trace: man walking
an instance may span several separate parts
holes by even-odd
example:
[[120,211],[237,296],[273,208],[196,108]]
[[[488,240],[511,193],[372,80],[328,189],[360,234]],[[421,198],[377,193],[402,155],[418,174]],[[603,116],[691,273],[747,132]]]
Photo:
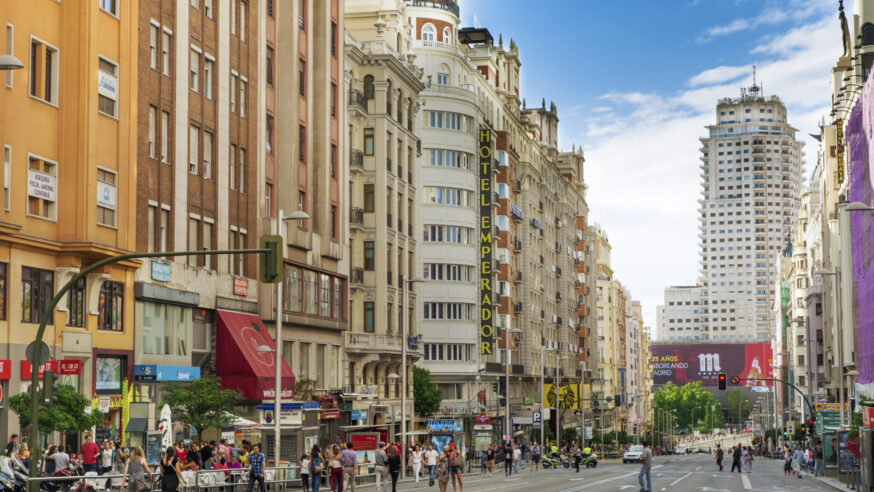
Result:
[[89,434],[85,436],[85,441],[81,448],[80,452],[82,459],[83,467],[86,472],[98,472],[97,456],[99,455],[100,451],[99,447],[92,441],[92,436]]
[[540,445],[536,442],[534,442],[531,448],[531,471],[536,472],[539,466],[541,455],[541,449]]
[[260,492],[266,492],[264,466],[266,459],[265,455],[261,451],[260,444],[255,444],[253,450],[248,459],[250,471],[249,472],[249,480],[247,488],[247,492],[252,492],[255,482],[258,482]]
[[428,450],[425,454],[426,458],[426,465],[429,471],[429,486],[433,486],[435,481],[435,472],[436,470],[438,453],[434,448],[432,444],[428,444]]
[[814,449],[814,476],[818,477],[823,476],[823,454],[822,443],[817,442]]
[[503,449],[505,468],[505,476],[511,476],[513,467],[513,449],[509,441],[507,441]]
[[722,463],[724,456],[724,450],[722,449],[720,444],[717,444],[716,455],[716,463],[719,468],[719,471],[723,471],[723,467]]
[[732,466],[730,472],[734,472],[736,467],[739,474],[741,471],[740,461],[742,452],[741,451],[741,447],[739,444],[733,449],[732,458]]
[[[644,448],[640,458],[642,464],[638,478],[640,486],[640,492],[652,492],[651,479],[652,452],[647,441],[643,441]],[[646,479],[646,484],[644,484],[644,476]]]
[[513,471],[518,474],[522,455],[522,453],[518,445],[514,445],[513,456]]
[[376,486],[377,492],[384,492],[388,478],[388,458],[385,449],[385,443],[379,441],[378,447],[375,453],[375,464]]
[[495,445],[491,444],[488,448],[486,452],[488,472],[488,476],[491,477],[493,473],[496,453]]
[[357,464],[357,455],[355,451],[353,451],[353,442],[346,442],[346,448],[340,453],[340,460],[343,467],[343,479],[347,490],[355,491],[355,480]]
[[804,452],[798,444],[796,447],[792,458],[793,466],[799,479],[803,478],[803,475],[806,457]]

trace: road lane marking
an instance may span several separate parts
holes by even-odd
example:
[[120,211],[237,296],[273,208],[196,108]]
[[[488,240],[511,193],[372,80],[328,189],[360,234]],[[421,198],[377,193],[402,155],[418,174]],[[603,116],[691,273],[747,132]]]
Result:
[[672,486],[673,486],[684,479],[692,475],[692,472],[689,472],[676,480],[669,485]]
[[616,476],[611,478],[604,479],[594,482],[569,489],[562,490],[562,492],[574,492],[586,489],[607,483],[625,478],[628,478],[637,475],[637,472],[631,472],[623,475]]
[[743,486],[745,490],[750,490],[752,489],[750,481],[747,475],[745,474],[741,474],[741,478],[743,483]]

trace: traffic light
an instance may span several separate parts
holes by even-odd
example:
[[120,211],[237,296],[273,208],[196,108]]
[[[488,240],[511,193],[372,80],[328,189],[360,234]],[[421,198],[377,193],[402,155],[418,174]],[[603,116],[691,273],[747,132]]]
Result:
[[808,432],[812,435],[815,434],[815,428],[816,424],[815,423],[815,419],[811,418],[810,417],[807,421],[807,428]]
[[721,372],[718,376],[718,389],[721,390],[726,390],[726,374]]
[[267,235],[259,237],[259,249],[268,249],[269,251],[260,254],[259,263],[259,280],[263,283],[279,283],[282,279],[284,275],[284,266],[282,238],[278,235]]
[[807,433],[807,428],[806,424],[801,423],[800,430],[802,434],[802,435]]

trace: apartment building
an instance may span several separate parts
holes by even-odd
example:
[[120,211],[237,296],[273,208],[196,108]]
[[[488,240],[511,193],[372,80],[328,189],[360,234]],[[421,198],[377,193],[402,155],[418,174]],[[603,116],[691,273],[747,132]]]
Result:
[[[108,257],[137,250],[134,226],[138,213],[130,197],[135,197],[137,140],[138,48],[138,13],[123,2],[2,2],[0,17],[5,33],[2,49],[24,63],[23,69],[5,72],[0,94],[0,146],[3,158],[2,205],[0,222],[0,328],[6,336],[0,356],[0,384],[5,399],[29,389],[32,369],[24,355],[55,293],[82,269]],[[124,381],[132,379],[134,359],[134,275],[139,263],[130,261],[105,266],[74,285],[50,315],[43,340],[50,347],[49,362],[38,370],[50,369],[87,397],[110,396],[112,403],[96,433],[101,436],[124,428],[120,403]],[[0,433],[20,433],[18,417],[5,404],[0,411]]]
[[665,288],[663,305],[657,307],[658,314],[657,337],[659,341],[690,341],[702,339],[706,326],[704,290],[702,286],[673,286]]
[[[345,340],[348,373],[343,392],[359,415],[371,415],[354,422],[360,425],[390,425],[396,434],[400,429],[401,390],[407,392],[407,417],[413,420],[412,365],[423,357],[422,329],[417,312],[419,288],[411,280],[422,275],[419,259],[418,176],[418,96],[424,87],[419,70],[410,60],[410,29],[406,17],[389,2],[379,8],[359,2],[347,2],[345,13],[346,75],[343,92],[348,104],[344,136],[349,152],[350,251],[351,255],[350,325]],[[460,312],[455,304],[426,302],[422,307],[429,319],[454,319]],[[398,375],[402,374],[402,346],[407,343],[407,388],[403,389]],[[453,232],[434,230],[434,237],[444,238]],[[429,348],[429,356],[444,354]]]

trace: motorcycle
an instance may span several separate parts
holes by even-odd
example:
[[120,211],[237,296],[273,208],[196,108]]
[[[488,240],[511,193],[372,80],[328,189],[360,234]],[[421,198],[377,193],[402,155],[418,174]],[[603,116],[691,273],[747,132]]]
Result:
[[83,480],[72,480],[66,478],[77,477],[85,477],[84,468],[79,461],[70,460],[65,468],[59,470],[54,473],[53,478],[62,479],[42,482],[40,486],[41,491],[46,492],[95,492],[95,487],[87,483]]
[[581,465],[585,465],[588,468],[596,468],[598,463],[597,458],[597,454],[593,453],[584,457],[581,461]]
[[24,491],[29,475],[27,467],[16,455],[10,457],[4,456],[0,456],[0,490],[6,490],[16,492]]
[[544,455],[541,459],[541,462],[544,469],[554,468],[558,468],[562,466],[567,469],[571,465],[567,460],[562,460],[560,456],[556,457],[554,454],[549,456]]

